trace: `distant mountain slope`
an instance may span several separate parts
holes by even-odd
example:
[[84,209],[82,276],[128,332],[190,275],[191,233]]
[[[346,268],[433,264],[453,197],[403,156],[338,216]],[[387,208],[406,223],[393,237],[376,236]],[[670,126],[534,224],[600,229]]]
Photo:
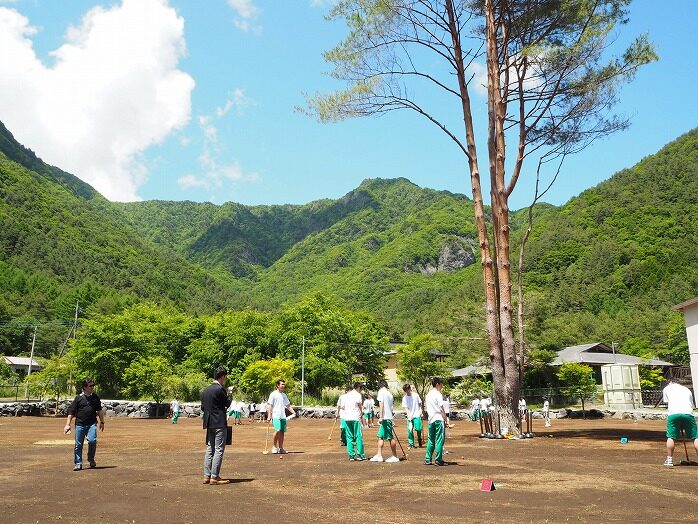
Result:
[[[254,305],[269,310],[317,291],[342,297],[348,306],[372,312],[391,328],[394,338],[428,330],[446,335],[453,350],[465,360],[484,349],[482,282],[471,200],[461,195],[421,188],[404,179],[368,179],[340,200],[320,200],[306,205],[262,206],[156,201],[122,204],[111,203],[75,177],[45,164],[1,127],[0,140],[0,321],[26,313],[39,318],[66,318],[77,296],[90,311],[112,311],[129,302],[146,299],[175,304],[192,312]],[[698,130],[693,130],[641,162],[560,207],[543,204],[536,208],[534,231],[527,248],[525,282],[527,306],[526,326],[531,347],[554,348],[590,341],[616,342],[657,353],[666,350],[676,318],[669,306],[698,293]],[[512,214],[513,263],[527,219],[526,208]]]
[[0,317],[26,315],[40,319],[71,318],[76,298],[81,298],[83,308],[117,309],[125,302],[146,299],[179,305],[192,311],[209,311],[241,303],[240,294],[232,278],[227,275],[208,272],[166,249],[141,238],[118,209],[91,188],[75,177],[43,163],[30,151],[17,144],[9,133],[2,127],[0,147],[0,311]]
[[621,171],[608,180],[574,198],[557,213],[545,216],[537,224],[528,249],[526,283],[532,297],[531,333],[541,341],[555,347],[588,340],[621,341],[630,338],[640,339],[646,345],[660,349],[667,344],[667,324],[672,316],[670,306],[698,294],[698,128],[684,135],[631,168]]
[[267,267],[277,260],[295,244],[310,234],[325,229],[347,215],[372,204],[360,197],[352,198],[351,194],[340,200],[321,200],[304,205],[255,206],[249,207],[234,203],[228,203],[218,206],[206,203],[152,201],[117,204],[130,219],[132,224],[153,241],[166,246],[188,258],[210,268],[222,267],[237,276],[254,276],[259,269]]

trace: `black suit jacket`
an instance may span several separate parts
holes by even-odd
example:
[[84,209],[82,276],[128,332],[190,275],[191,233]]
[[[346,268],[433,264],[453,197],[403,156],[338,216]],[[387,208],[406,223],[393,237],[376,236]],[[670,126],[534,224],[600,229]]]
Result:
[[201,399],[201,408],[203,412],[203,428],[217,429],[226,427],[226,411],[231,403],[231,398],[226,392],[225,388],[217,382],[214,382],[202,392]]

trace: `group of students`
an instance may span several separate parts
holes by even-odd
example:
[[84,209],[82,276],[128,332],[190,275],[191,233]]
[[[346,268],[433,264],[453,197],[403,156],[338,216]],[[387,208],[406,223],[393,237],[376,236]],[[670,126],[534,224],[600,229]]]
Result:
[[[430,465],[446,466],[443,457],[446,425],[450,424],[447,411],[448,405],[442,394],[443,383],[440,377],[433,377],[432,388],[426,396],[424,404],[418,394],[408,384],[403,387],[404,394],[402,404],[405,409],[407,425],[408,448],[415,448],[415,432],[420,447],[422,447],[422,413],[425,406],[428,417],[427,447],[424,463]],[[340,431],[342,443],[346,445],[350,461],[365,461],[362,427],[372,427],[375,403],[369,393],[364,401],[362,393],[363,383],[357,382],[339,398],[336,417],[340,422]],[[394,418],[394,398],[387,386],[387,382],[383,379],[379,384],[379,390],[376,396],[378,429],[377,436],[377,453],[368,461],[392,463],[401,461],[397,455],[397,439],[393,422]],[[389,444],[391,455],[384,459],[383,450],[386,440]]]

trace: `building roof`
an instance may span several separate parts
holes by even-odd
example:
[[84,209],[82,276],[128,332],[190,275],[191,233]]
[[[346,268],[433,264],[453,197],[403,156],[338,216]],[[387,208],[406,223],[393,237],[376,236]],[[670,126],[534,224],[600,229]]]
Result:
[[31,360],[31,364],[32,368],[42,368],[41,364],[40,364],[35,360],[31,359],[27,357],[20,357],[4,356],[6,363],[13,366],[20,366],[28,368]]
[[596,365],[613,364],[638,365],[663,366],[666,367],[675,365],[671,363],[656,359],[646,359],[613,351],[607,344],[595,342],[597,343],[592,343],[568,347],[558,352],[557,356],[550,364],[554,366],[558,366],[566,363],[579,363]]
[[[673,363],[657,359],[646,359],[613,351],[613,349],[604,343],[595,342],[581,345],[567,347],[559,351],[556,358],[551,363],[552,366],[559,366],[565,363],[580,363],[594,365],[616,364],[653,366],[664,367],[673,367]],[[457,377],[484,375],[490,374],[491,370],[489,366],[479,365],[473,365],[458,369],[452,371],[452,376]]]
[[481,365],[471,365],[463,368],[452,370],[452,377],[460,377],[478,375],[486,375],[491,373],[491,369],[487,366]]
[[689,307],[698,305],[698,297],[694,298],[686,301],[679,304],[675,305],[671,308],[673,312],[674,311],[680,311],[682,312]]

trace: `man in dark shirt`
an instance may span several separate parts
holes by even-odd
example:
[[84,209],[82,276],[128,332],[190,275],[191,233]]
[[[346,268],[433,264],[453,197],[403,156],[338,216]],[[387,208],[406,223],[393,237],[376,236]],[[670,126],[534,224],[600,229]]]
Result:
[[226,412],[231,403],[231,395],[226,393],[224,386],[227,376],[227,371],[223,368],[219,368],[214,372],[214,382],[202,392],[201,408],[203,412],[203,427],[206,431],[206,441],[207,447],[204,459],[204,484],[225,484],[230,483],[230,479],[221,479],[219,475],[224,453],[227,432],[226,428],[227,424]]
[[63,432],[69,433],[71,420],[75,417],[74,471],[82,470],[82,453],[84,440],[87,435],[88,441],[88,461],[91,468],[96,468],[95,458],[97,435],[97,416],[100,420],[99,425],[101,431],[104,431],[104,415],[100,399],[94,392],[95,382],[87,377],[82,383],[83,392],[74,399],[68,411],[67,421]]

